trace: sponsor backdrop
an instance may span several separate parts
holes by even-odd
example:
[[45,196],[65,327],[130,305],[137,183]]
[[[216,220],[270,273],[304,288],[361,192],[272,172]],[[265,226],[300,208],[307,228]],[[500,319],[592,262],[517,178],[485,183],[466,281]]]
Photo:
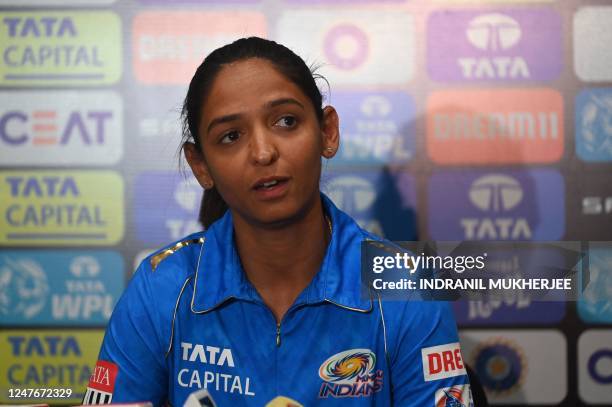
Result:
[[[193,70],[212,49],[242,36],[256,35],[274,39],[294,49],[330,81],[320,83],[327,102],[336,106],[341,116],[342,146],[335,159],[325,162],[321,188],[367,229],[395,240],[612,240],[612,3],[599,1],[413,0],[114,0],[0,0],[0,403],[8,403],[8,388],[71,388],[72,396],[50,402],[78,403],[94,364],[104,326],[135,265],[148,253],[199,228],[196,219],[202,192],[194,180],[179,171],[180,105]],[[464,358],[477,372],[493,405],[612,405],[612,251],[590,244],[591,284],[576,303],[538,303],[521,294],[510,299],[456,304],[455,311],[460,324]],[[511,257],[497,265],[507,272],[520,272],[520,262]]]

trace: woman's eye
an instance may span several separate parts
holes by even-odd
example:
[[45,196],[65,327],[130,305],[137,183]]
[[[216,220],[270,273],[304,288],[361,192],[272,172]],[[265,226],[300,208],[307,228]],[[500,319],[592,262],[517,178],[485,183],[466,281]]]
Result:
[[275,124],[276,125],[289,128],[294,127],[297,121],[295,117],[291,116],[284,116],[278,120]]
[[220,142],[222,144],[227,144],[231,143],[235,141],[239,138],[239,134],[238,131],[231,131],[226,133],[221,137]]

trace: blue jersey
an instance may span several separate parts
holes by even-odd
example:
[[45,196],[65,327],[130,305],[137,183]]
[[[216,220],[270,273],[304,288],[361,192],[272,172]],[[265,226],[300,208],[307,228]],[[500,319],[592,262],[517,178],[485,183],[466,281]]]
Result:
[[362,240],[373,238],[323,195],[324,208],[332,224],[331,239],[321,268],[278,323],[244,273],[234,244],[232,216],[229,211],[205,232],[196,233],[154,254],[142,262],[117,305],[109,322],[98,361],[85,397],[85,403],[150,401],[157,405],[169,404],[182,406],[188,396],[199,389],[207,389],[218,406],[263,406],[275,399],[290,400],[305,406],[470,406],[471,397],[451,308],[447,303],[420,301],[383,301],[375,294],[363,296],[361,292],[360,257]]

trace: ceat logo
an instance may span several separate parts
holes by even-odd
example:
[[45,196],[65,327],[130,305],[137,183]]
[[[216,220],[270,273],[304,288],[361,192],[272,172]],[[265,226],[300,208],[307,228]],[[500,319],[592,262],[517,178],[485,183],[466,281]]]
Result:
[[99,360],[96,364],[88,385],[83,401],[83,405],[102,404],[111,404],[118,369],[117,365],[107,361]]
[[424,380],[430,381],[448,378],[457,376],[466,375],[466,371],[464,366],[459,343],[453,343],[435,346],[421,349],[422,357]]
[[470,386],[468,383],[463,385],[459,385],[438,389],[435,394],[435,407],[475,407],[472,398]]

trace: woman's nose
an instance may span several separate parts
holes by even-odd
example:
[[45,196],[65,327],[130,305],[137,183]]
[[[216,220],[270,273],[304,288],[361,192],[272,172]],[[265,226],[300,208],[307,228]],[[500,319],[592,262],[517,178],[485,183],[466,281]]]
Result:
[[269,165],[278,159],[278,151],[276,146],[273,141],[272,136],[262,129],[257,129],[253,131],[250,144],[251,150],[251,155],[253,163],[257,165]]

